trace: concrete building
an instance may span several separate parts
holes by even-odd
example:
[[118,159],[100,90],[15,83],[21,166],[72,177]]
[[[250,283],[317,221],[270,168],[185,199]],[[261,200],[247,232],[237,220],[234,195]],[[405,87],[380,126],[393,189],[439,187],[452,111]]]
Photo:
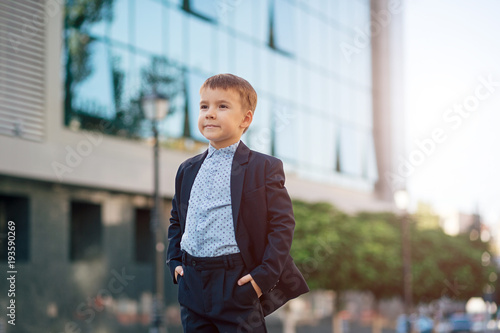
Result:
[[[227,71],[246,78],[257,89],[259,100],[253,124],[242,140],[252,148],[279,157],[284,161],[289,193],[294,199],[331,202],[346,212],[392,210],[392,192],[396,186],[386,175],[396,173],[396,158],[401,141],[400,48],[401,3],[361,0],[352,1],[246,0],[117,0],[105,2],[101,9],[94,1],[59,1],[0,0],[0,230],[2,246],[0,268],[8,272],[6,246],[9,220],[16,222],[16,328],[19,332],[60,331],[146,331],[151,303],[152,257],[149,218],[153,188],[153,158],[149,123],[141,119],[140,99],[154,88],[170,96],[171,113],[160,125],[162,145],[160,156],[160,192],[163,199],[163,229],[167,227],[175,173],[181,162],[206,148],[206,142],[196,130],[198,90],[205,77]],[[166,276],[165,301],[171,305],[165,313],[170,326],[177,326],[176,291]],[[0,297],[0,307],[5,308],[10,300]],[[2,293],[8,288],[4,279],[0,284]]]

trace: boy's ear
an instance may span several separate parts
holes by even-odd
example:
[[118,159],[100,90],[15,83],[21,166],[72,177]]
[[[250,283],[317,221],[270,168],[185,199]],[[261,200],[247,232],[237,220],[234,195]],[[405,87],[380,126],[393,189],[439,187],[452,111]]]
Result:
[[251,110],[247,110],[243,119],[242,123],[240,125],[241,127],[248,128],[250,125],[253,119],[253,112]]

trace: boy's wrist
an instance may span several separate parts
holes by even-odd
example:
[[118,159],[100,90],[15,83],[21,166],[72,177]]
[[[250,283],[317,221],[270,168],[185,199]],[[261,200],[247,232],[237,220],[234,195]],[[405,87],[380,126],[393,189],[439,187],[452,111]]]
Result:
[[252,285],[252,286],[260,299],[261,295],[263,294],[261,289],[252,277],[252,281],[251,279],[250,282]]

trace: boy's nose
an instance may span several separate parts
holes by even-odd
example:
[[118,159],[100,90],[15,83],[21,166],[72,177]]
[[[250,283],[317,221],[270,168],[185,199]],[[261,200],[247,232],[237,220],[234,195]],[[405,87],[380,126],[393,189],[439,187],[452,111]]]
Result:
[[213,118],[211,119],[215,118],[215,113],[213,109],[211,108],[209,108],[206,113],[206,118]]

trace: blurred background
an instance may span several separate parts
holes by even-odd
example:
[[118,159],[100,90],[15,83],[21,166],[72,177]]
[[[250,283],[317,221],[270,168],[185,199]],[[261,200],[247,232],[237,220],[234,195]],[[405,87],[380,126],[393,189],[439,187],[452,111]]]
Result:
[[[270,332],[329,332],[342,333],[498,331],[500,219],[500,159],[497,154],[500,84],[499,1],[489,0],[117,0],[0,0],[0,267],[5,277],[0,280],[0,332],[182,332],[176,289],[165,266],[166,236],[177,168],[186,159],[207,149],[207,142],[197,130],[199,87],[210,75],[229,72],[248,79],[259,95],[253,124],[241,139],[251,148],[278,157],[284,161],[287,188],[293,200],[297,227],[291,253],[313,291],[292,301],[266,318]],[[8,309],[15,299],[15,311]]]

